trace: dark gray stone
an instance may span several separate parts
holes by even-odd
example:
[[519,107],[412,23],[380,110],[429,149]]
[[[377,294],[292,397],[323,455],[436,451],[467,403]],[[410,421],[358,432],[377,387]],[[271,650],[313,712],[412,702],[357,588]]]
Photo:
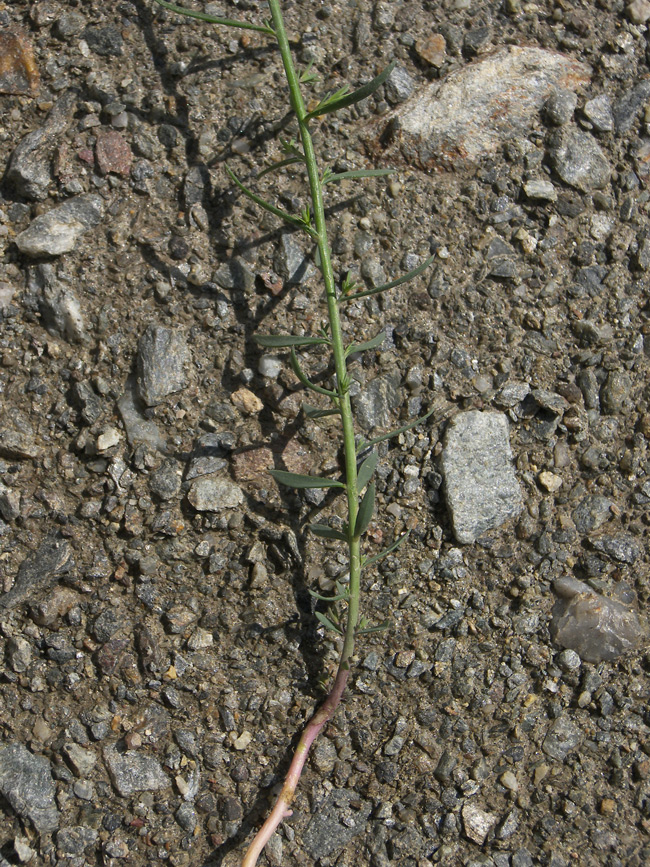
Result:
[[630,130],[637,117],[648,101],[650,97],[650,79],[644,79],[627,92],[614,106],[613,113],[616,130],[619,134]]
[[71,857],[78,857],[83,856],[87,849],[95,846],[98,838],[98,831],[92,828],[81,826],[76,826],[58,831],[56,837],[57,849],[61,855]]
[[599,527],[607,521],[611,515],[611,509],[613,502],[609,499],[601,495],[591,494],[583,498],[573,511],[572,516],[575,525],[578,532],[582,534],[586,534],[591,532]]
[[308,853],[314,858],[326,858],[339,851],[364,829],[372,808],[369,802],[361,799],[358,793],[351,790],[337,789],[332,792],[321,805],[311,820],[303,836],[303,844]]
[[57,101],[49,112],[43,125],[23,138],[11,155],[6,172],[6,180],[20,196],[33,201],[41,201],[47,198],[49,188],[52,182],[51,165],[53,151],[60,137],[71,123],[78,94],[73,90],[67,90]]
[[88,27],[84,32],[84,38],[88,45],[94,52],[100,56],[109,57],[118,57],[122,55],[123,51],[123,38],[119,30],[113,26],[108,25],[101,27]]
[[573,722],[566,716],[561,716],[554,720],[550,725],[542,745],[543,752],[548,756],[559,761],[563,761],[570,752],[578,746],[582,738],[581,732]]
[[59,813],[55,800],[55,788],[49,761],[44,757],[34,755],[21,744],[13,744],[0,749],[0,792],[18,815],[29,820],[39,833],[48,833],[56,830],[59,825]]
[[126,431],[128,442],[133,447],[142,444],[146,445],[153,449],[165,453],[167,449],[166,441],[155,422],[144,417],[145,407],[138,394],[135,377],[129,377],[125,385],[125,390],[122,396],[117,400],[117,406]]
[[621,534],[616,536],[603,536],[590,540],[594,548],[599,551],[606,554],[621,563],[634,564],[641,554],[643,549],[641,545],[634,537],[627,534]]
[[54,536],[48,538],[37,550],[23,561],[11,589],[0,597],[0,607],[12,608],[29,598],[34,592],[54,583],[57,577],[69,571],[73,564],[72,555],[72,550],[69,543]]
[[137,364],[138,390],[143,401],[149,406],[155,406],[164,401],[166,397],[187,387],[188,382],[186,372],[190,357],[185,337],[181,331],[158,325],[149,325],[139,342]]
[[104,211],[104,203],[101,197],[95,194],[82,194],[70,199],[34,219],[28,228],[19,234],[15,240],[18,249],[25,255],[34,257],[59,255],[72,251],[83,234],[101,221]]
[[445,436],[445,444],[441,457],[441,470],[445,483],[445,492],[456,539],[463,544],[471,543],[488,530],[499,526],[507,520],[518,515],[522,507],[521,492],[512,465],[512,456],[509,440],[507,419],[503,414],[491,412],[471,411],[456,416],[450,423]]
[[177,462],[170,460],[164,462],[157,470],[152,473],[149,479],[149,486],[152,493],[156,496],[165,501],[170,500],[177,496],[180,490],[181,478],[180,468]]
[[568,123],[572,118],[577,105],[578,98],[576,93],[570,90],[558,90],[549,97],[544,106],[544,114],[547,122],[554,126],[562,126]]
[[555,172],[567,184],[583,192],[590,192],[605,187],[610,181],[611,169],[606,157],[592,136],[575,128],[564,128],[551,136],[549,143],[549,155]]
[[620,413],[623,408],[625,400],[629,396],[631,388],[631,383],[629,375],[624,372],[625,371],[610,371],[600,393],[600,401],[603,413],[614,415]]
[[586,118],[592,125],[595,130],[599,132],[608,132],[613,130],[614,126],[614,118],[611,101],[607,94],[602,94],[585,103],[583,111]]

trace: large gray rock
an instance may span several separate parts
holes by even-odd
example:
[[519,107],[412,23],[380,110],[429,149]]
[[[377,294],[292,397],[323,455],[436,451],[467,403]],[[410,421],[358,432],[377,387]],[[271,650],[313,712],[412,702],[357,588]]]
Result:
[[72,556],[73,552],[69,543],[53,535],[45,540],[35,552],[27,557],[21,564],[12,586],[7,592],[0,596],[0,608],[12,608],[28,599],[38,591],[53,584],[59,576],[69,571],[74,563]]
[[27,229],[20,233],[15,239],[19,250],[26,255],[34,257],[59,255],[72,251],[83,234],[98,224],[103,217],[104,205],[102,198],[95,194],[82,194],[66,201],[47,212],[35,218]]
[[21,744],[13,744],[0,749],[0,792],[18,815],[31,821],[38,833],[48,833],[57,829],[59,824],[59,813],[55,800],[55,786],[52,778],[50,763],[45,757],[34,755]]
[[449,424],[441,457],[441,469],[445,484],[446,501],[450,511],[455,536],[459,543],[472,543],[485,532],[498,526],[519,513],[522,507],[521,491],[513,469],[506,416],[500,413],[475,411],[458,414]]
[[529,134],[546,99],[557,89],[574,89],[587,84],[590,79],[590,68],[560,53],[538,48],[514,46],[497,52],[446,76],[442,81],[436,81],[417,93],[390,116],[389,125],[381,137],[382,142],[389,138],[389,149],[398,148],[406,161],[424,168],[453,168],[467,164],[477,164],[483,156],[497,153],[505,140]]
[[313,816],[303,836],[303,845],[314,859],[328,857],[338,852],[365,828],[366,822],[371,811],[371,803],[363,800],[352,790],[335,789],[325,800]]

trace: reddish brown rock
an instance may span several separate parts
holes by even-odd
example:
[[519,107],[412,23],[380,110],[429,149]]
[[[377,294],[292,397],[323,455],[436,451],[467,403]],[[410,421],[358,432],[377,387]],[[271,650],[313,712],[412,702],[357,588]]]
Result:
[[115,173],[124,176],[129,174],[132,162],[132,153],[128,144],[120,133],[114,130],[105,130],[98,133],[95,152],[98,168],[101,174]]

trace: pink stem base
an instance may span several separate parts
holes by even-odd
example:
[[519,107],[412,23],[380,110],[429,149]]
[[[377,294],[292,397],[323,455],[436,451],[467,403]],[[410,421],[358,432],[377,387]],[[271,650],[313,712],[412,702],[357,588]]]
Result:
[[253,840],[242,861],[241,867],[255,867],[262,851],[273,834],[282,821],[292,815],[290,807],[310,749],[323,728],[331,718],[339,705],[349,677],[349,667],[345,664],[340,667],[332,689],[326,699],[305,727],[295,752],[281,791],[273,809]]

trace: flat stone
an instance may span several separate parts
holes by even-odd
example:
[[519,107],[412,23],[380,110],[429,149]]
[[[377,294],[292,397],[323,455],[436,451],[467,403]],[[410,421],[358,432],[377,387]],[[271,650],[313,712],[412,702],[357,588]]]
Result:
[[82,826],[75,826],[58,831],[56,837],[57,849],[60,855],[67,856],[71,858],[80,858],[84,861],[83,856],[87,849],[94,846],[98,838],[99,834],[97,830],[93,828]]
[[123,753],[118,752],[115,746],[111,745],[106,747],[103,752],[105,761],[112,781],[119,795],[125,798],[142,791],[157,791],[168,787],[172,784],[157,759],[143,754],[130,751]]
[[643,548],[636,538],[628,534],[623,533],[618,535],[604,535],[590,540],[592,546],[597,550],[609,556],[616,561],[633,565],[642,554]]
[[0,792],[18,815],[29,820],[39,833],[51,833],[59,827],[59,813],[55,799],[55,786],[52,777],[50,763],[45,757],[34,755],[21,744],[14,744],[0,748]]
[[576,108],[578,100],[577,94],[573,90],[561,89],[556,91],[549,97],[544,106],[544,114],[547,122],[555,126],[562,126],[568,123],[572,118]]
[[51,166],[54,149],[61,136],[71,123],[77,102],[77,93],[69,89],[57,100],[41,126],[24,137],[13,151],[7,167],[6,179],[10,186],[20,195],[32,201],[41,201],[47,198],[49,188],[52,182]]
[[441,457],[441,470],[445,483],[446,500],[450,511],[455,537],[459,543],[470,544],[487,531],[518,515],[522,507],[521,491],[513,469],[507,418],[504,414],[474,410],[457,415],[449,424]]
[[533,47],[512,47],[494,53],[475,63],[469,64],[422,89],[389,116],[388,127],[382,120],[382,131],[371,147],[379,153],[388,137],[389,145],[385,157],[393,159],[397,150],[406,162],[424,168],[455,168],[478,164],[482,157],[498,153],[504,142],[518,136],[526,136],[534,125],[544,102],[553,91],[564,88],[573,89],[586,85],[590,79],[591,68],[560,53]]
[[613,504],[612,500],[601,495],[593,494],[589,494],[582,499],[572,512],[572,518],[579,533],[584,534],[589,533],[603,525],[611,516],[611,508]]
[[401,378],[398,373],[389,373],[375,378],[357,395],[352,398],[353,407],[356,414],[358,423],[362,430],[368,432],[377,427],[388,427],[391,422],[392,413],[398,408],[401,402],[400,386]]
[[614,659],[637,648],[642,640],[647,640],[647,626],[629,605],[595,592],[587,584],[574,580],[559,579],[554,585],[554,589],[561,597],[552,608],[551,633],[556,644],[576,651],[583,660],[594,663]]
[[190,357],[185,335],[179,330],[157,325],[149,325],[139,341],[137,364],[137,379],[140,396],[147,406],[154,406],[163,402],[166,397],[187,387],[188,382],[186,372]]
[[128,176],[132,163],[132,153],[128,144],[122,135],[114,130],[102,130],[97,136],[95,150],[97,165],[101,174],[111,173]]
[[461,813],[465,835],[473,842],[479,845],[483,844],[488,834],[495,825],[498,817],[483,810],[471,803],[467,803],[462,808]]
[[638,25],[644,25],[650,18],[650,2],[647,0],[633,0],[626,8],[627,16],[632,23]]
[[71,343],[84,344],[88,342],[89,336],[80,303],[71,285],[58,279],[54,267],[49,263],[39,263],[28,268],[28,287],[31,292],[35,293],[43,324],[50,334]]
[[75,743],[64,744],[63,753],[75,774],[80,777],[85,777],[92,772],[97,761],[97,756],[92,750],[86,749]]
[[29,598],[36,591],[54,582],[57,577],[69,571],[73,563],[72,556],[72,549],[68,542],[54,536],[43,542],[36,552],[28,556],[21,564],[11,589],[0,597],[0,607],[12,608]]
[[346,789],[336,789],[329,794],[311,819],[303,835],[303,845],[313,859],[328,858],[341,850],[356,836],[364,830],[372,808],[370,802],[363,800],[356,792]]
[[167,443],[155,422],[144,417],[145,407],[139,396],[135,378],[130,376],[125,385],[125,390],[122,396],[117,401],[118,410],[126,431],[128,443],[133,447],[139,444],[144,444],[163,453],[167,451]]
[[198,511],[218,512],[228,509],[235,508],[243,503],[244,495],[240,487],[227,479],[213,476],[201,476],[192,483],[187,496],[189,503]]
[[551,181],[540,179],[533,179],[524,183],[523,187],[525,195],[532,200],[557,201],[557,192]]
[[36,257],[62,254],[72,251],[83,234],[98,224],[103,217],[104,205],[102,198],[95,194],[81,194],[35,218],[27,229],[20,233],[15,240],[19,250],[26,255]]
[[614,118],[611,100],[607,94],[600,94],[600,95],[586,102],[583,109],[584,115],[596,131],[601,132],[608,132],[614,130]]
[[562,762],[570,752],[578,746],[582,739],[581,732],[573,722],[566,716],[560,716],[550,724],[548,731],[542,745],[543,752],[549,757]]
[[241,388],[231,394],[231,401],[236,408],[247,415],[252,415],[260,412],[264,407],[263,402],[251,391],[245,388]]
[[609,182],[611,175],[611,168],[605,155],[591,135],[573,127],[566,127],[552,135],[549,144],[549,154],[555,172],[567,184],[583,192],[589,192],[605,187]]

